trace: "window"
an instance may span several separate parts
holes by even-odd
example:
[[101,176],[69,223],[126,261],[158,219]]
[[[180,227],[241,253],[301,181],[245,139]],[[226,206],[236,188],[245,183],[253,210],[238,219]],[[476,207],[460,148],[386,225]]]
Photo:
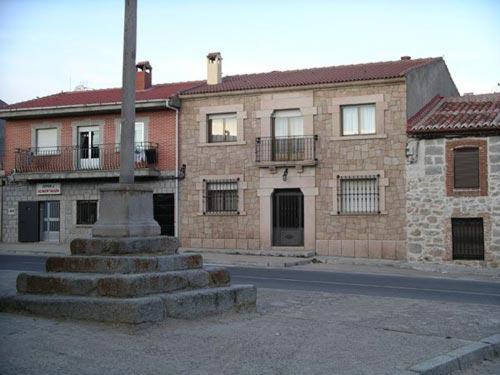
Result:
[[465,147],[463,148],[457,148],[453,150],[454,164],[454,188],[461,189],[479,189],[480,187],[479,147]]
[[55,154],[58,150],[57,143],[58,145],[57,139],[57,135],[58,131],[57,128],[51,128],[47,129],[36,129],[36,145],[37,151],[35,152],[39,155],[48,155]]
[[[135,125],[134,140],[136,144],[146,142],[145,130],[145,126],[144,122],[136,122]],[[118,143],[120,143],[121,137],[121,123],[118,123],[117,142]]]
[[355,214],[376,213],[380,213],[379,202],[379,175],[374,176],[337,176],[338,184],[337,202],[338,214]]
[[375,117],[375,104],[364,104],[362,105],[351,105],[341,106],[342,122],[342,135],[345,136],[353,135],[372,134],[376,134]]
[[97,201],[93,200],[78,200],[77,203],[77,225],[92,225],[96,222],[97,218]]
[[208,143],[229,142],[237,142],[237,119],[235,113],[231,113],[229,114],[225,114],[209,115],[208,120]]
[[221,180],[217,181],[210,181],[206,182],[206,204],[205,213],[222,213],[231,212],[238,213],[238,180]]
[[275,111],[273,115],[273,133],[274,137],[291,137],[302,136],[304,135],[303,122],[303,118],[300,110],[282,110],[280,111]]
[[483,218],[452,218],[452,242],[453,260],[484,260],[484,243]]

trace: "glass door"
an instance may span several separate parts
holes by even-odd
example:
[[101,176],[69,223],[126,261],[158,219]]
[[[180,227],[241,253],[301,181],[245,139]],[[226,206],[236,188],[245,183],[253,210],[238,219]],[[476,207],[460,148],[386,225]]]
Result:
[[79,127],[78,130],[78,141],[79,169],[99,169],[100,163],[99,136],[99,127]]
[[40,227],[40,241],[52,241],[59,242],[60,222],[60,205],[59,201],[45,201],[39,203]]

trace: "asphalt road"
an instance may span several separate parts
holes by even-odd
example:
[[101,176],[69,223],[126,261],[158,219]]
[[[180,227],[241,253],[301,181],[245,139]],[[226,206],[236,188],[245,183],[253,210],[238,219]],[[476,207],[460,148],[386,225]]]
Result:
[[[413,277],[389,275],[335,272],[309,271],[288,269],[257,268],[229,267],[233,283],[248,284],[253,284],[260,288],[267,288],[293,290],[299,290],[361,295],[447,301],[452,302],[500,305],[500,283],[451,279],[432,277]],[[0,270],[43,271],[46,257],[40,256],[28,256],[0,255]]]

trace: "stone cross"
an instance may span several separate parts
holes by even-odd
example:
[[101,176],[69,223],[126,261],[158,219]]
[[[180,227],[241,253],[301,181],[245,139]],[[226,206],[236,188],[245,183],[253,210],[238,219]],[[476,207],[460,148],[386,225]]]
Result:
[[136,57],[136,39],[137,17],[137,0],[125,0],[124,37],[123,55],[122,98],[121,121],[120,154],[120,176],[119,180],[120,184],[134,184],[134,179],[135,116],[135,93],[136,77],[135,73],[136,69],[135,63]]

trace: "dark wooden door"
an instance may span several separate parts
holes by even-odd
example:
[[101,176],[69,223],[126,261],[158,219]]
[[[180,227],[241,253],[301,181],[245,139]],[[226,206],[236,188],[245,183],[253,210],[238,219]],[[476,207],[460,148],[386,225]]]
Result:
[[275,191],[273,195],[273,246],[303,246],[304,242],[304,226],[303,203],[303,195],[300,189],[281,189]]
[[39,224],[38,201],[24,201],[18,203],[18,242],[35,242],[39,241]]
[[175,230],[175,211],[174,194],[153,194],[154,212],[154,219],[157,221],[161,228],[161,235],[174,236]]

